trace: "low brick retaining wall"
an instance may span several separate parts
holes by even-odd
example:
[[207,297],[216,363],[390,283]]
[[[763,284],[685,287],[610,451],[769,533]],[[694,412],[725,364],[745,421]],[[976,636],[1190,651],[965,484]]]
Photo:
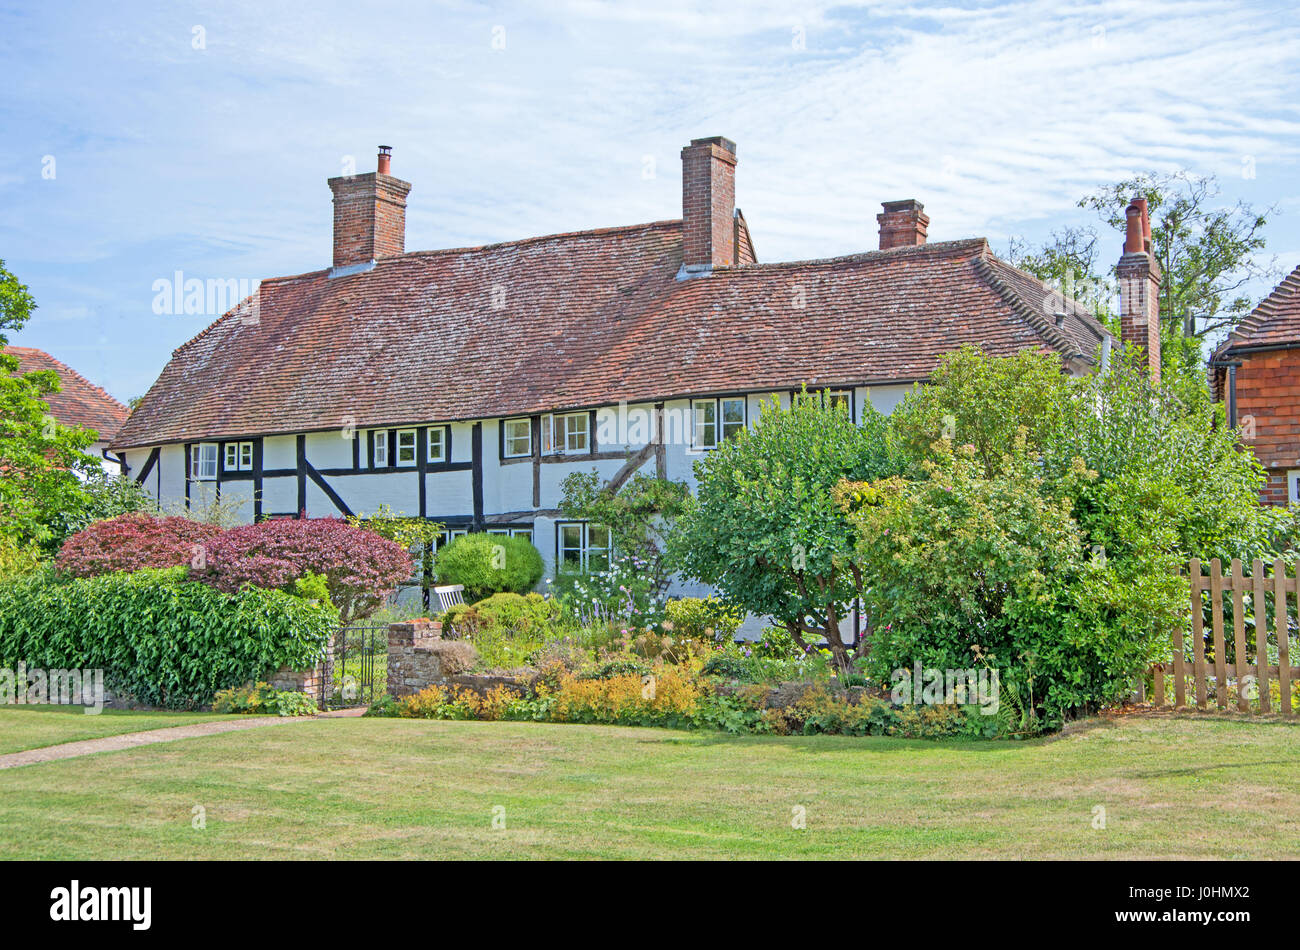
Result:
[[482,694],[501,686],[522,692],[527,692],[527,686],[521,680],[505,676],[467,674],[477,657],[474,649],[467,641],[441,639],[442,627],[440,621],[422,620],[391,624],[388,629],[387,690],[391,697],[400,697],[416,693],[432,685],[460,687]]

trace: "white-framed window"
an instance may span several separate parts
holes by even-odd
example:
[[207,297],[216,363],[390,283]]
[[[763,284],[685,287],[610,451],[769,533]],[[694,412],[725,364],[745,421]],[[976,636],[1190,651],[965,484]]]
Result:
[[725,397],[716,399],[692,400],[692,448],[696,450],[714,449],[723,440],[746,428],[747,418],[747,405],[744,397]]
[[557,557],[559,569],[592,573],[608,570],[611,538],[607,527],[584,522],[557,523]]
[[466,536],[468,533],[468,528],[462,528],[449,529],[446,533],[446,539],[448,543],[458,538]]
[[396,466],[414,466],[417,460],[416,441],[416,429],[405,429],[396,431],[396,441],[395,462]]
[[587,412],[566,415],[562,417],[563,435],[562,448],[567,453],[589,452],[589,429],[590,417]]
[[226,442],[224,446],[224,467],[226,471],[247,471],[252,470],[253,442]]
[[196,480],[213,480],[217,479],[218,459],[218,443],[199,443],[191,446],[190,477]]
[[713,399],[707,400],[692,400],[692,447],[697,450],[717,448],[717,401]]
[[388,467],[388,434],[387,430],[377,430],[373,432],[373,443],[374,447],[373,464],[375,468],[383,468]]
[[1288,471],[1286,476],[1288,488],[1288,500],[1290,505],[1300,505],[1300,469],[1294,469]]
[[427,461],[431,463],[441,463],[449,461],[448,454],[448,430],[446,426],[428,427],[427,434]]
[[541,451],[543,455],[558,454],[585,454],[591,450],[590,414],[586,412],[563,414],[546,414],[541,419]]
[[720,407],[719,416],[721,423],[721,435],[723,440],[746,428],[747,405],[744,397],[735,397],[719,399]]
[[526,457],[532,455],[531,436],[531,421],[528,417],[503,420],[503,456],[507,458]]

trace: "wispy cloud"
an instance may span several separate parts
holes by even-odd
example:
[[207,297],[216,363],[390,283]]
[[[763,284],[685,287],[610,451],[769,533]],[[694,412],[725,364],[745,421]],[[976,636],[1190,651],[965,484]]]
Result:
[[[676,217],[680,212],[678,150],[693,135],[726,134],[739,142],[738,195],[764,260],[817,257],[873,247],[880,200],[917,196],[931,213],[933,240],[984,234],[1001,246],[1010,233],[1035,237],[1085,216],[1073,202],[1096,184],[1144,170],[1186,168],[1221,176],[1226,197],[1295,211],[1300,168],[1299,25],[1284,7],[1223,2],[785,3],[706,4],[672,0],[612,3],[578,0],[557,4],[377,3],[365,7],[327,0],[286,6],[253,2],[189,7],[160,2],[0,7],[0,45],[12,80],[0,94],[0,256],[32,286],[43,309],[21,340],[84,365],[121,398],[143,393],[171,352],[203,322],[151,313],[151,282],[178,269],[197,276],[258,277],[315,269],[329,262],[330,206],[325,182],[350,156],[365,169],[378,142],[395,146],[394,171],[411,181],[408,248],[456,246],[566,230]],[[1300,227],[1293,212],[1270,225],[1272,243],[1288,267],[1300,260]],[[42,178],[43,157],[56,160],[57,177]]]

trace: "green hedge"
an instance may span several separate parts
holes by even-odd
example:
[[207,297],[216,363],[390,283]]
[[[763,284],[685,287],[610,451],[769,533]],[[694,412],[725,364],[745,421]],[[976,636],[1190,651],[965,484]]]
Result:
[[103,669],[107,687],[149,705],[188,709],[210,702],[216,691],[259,679],[284,666],[306,669],[317,661],[338,622],[337,609],[278,591],[247,586],[234,594],[222,593],[202,583],[183,581],[184,568],[112,574],[94,578],[62,580],[41,573],[0,585],[0,666],[12,668],[21,660],[30,668]]

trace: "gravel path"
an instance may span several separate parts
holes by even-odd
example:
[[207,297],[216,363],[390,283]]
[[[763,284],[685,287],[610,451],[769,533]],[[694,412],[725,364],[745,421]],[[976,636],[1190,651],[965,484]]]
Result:
[[364,712],[364,708],[322,714],[318,717],[280,717],[262,716],[236,720],[226,720],[155,729],[100,738],[58,744],[35,749],[0,755],[0,769],[4,769],[110,751],[117,751],[152,744],[262,727],[312,721],[316,718],[337,718],[357,716]]

